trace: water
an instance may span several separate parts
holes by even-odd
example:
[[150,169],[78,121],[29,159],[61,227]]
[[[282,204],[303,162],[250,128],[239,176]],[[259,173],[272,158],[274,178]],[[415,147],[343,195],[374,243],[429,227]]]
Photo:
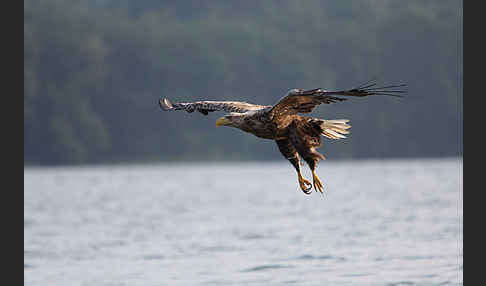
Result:
[[24,285],[254,285],[463,285],[463,208],[462,159],[351,161],[322,161],[317,172],[325,184],[325,197],[315,193],[306,197],[298,187],[295,171],[286,161],[272,162],[203,164],[175,164],[58,168],[25,168],[24,174]]

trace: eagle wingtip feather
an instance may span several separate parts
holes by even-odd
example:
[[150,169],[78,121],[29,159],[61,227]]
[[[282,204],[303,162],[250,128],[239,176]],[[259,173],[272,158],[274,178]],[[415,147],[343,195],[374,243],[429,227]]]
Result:
[[168,111],[173,109],[173,105],[172,104],[167,98],[164,98],[159,100],[159,104],[162,110],[167,111]]

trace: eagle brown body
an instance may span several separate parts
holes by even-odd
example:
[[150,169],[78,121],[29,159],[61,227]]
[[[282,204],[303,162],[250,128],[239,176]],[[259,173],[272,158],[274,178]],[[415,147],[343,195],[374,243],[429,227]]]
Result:
[[[318,161],[326,158],[314,149],[321,146],[321,136],[333,139],[345,138],[344,134],[348,134],[347,129],[352,126],[346,124],[349,120],[345,119],[335,120],[327,120],[299,115],[303,113],[310,113],[316,106],[346,100],[346,98],[334,97],[333,95],[355,96],[360,97],[375,95],[385,95],[396,96],[405,91],[397,90],[390,90],[405,85],[394,85],[376,88],[374,84],[366,84],[361,87],[349,90],[337,91],[328,91],[321,89],[304,90],[296,89],[291,90],[274,106],[255,105],[244,102],[226,101],[203,101],[188,103],[172,103],[167,99],[158,100],[160,107],[166,111],[183,110],[190,113],[197,111],[205,115],[214,111],[225,111],[230,113],[216,121],[216,126],[226,126],[238,128],[261,138],[275,140],[278,147],[283,156],[293,165],[297,172],[299,185],[305,194],[311,194],[312,184],[316,191],[323,192],[323,185],[316,173],[316,166]],[[313,173],[313,184],[309,181],[302,177],[300,166],[300,157],[307,163]]]

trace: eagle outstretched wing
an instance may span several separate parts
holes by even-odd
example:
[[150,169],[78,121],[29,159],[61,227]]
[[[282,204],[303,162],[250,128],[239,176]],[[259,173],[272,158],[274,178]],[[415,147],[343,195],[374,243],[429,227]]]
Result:
[[164,111],[168,111],[183,110],[189,113],[196,111],[208,116],[208,112],[221,111],[231,112],[242,113],[254,110],[258,110],[271,107],[271,106],[256,105],[244,102],[232,101],[201,101],[189,103],[172,103],[166,98],[159,100],[159,105]]
[[376,83],[371,84],[366,84],[360,87],[348,90],[334,91],[329,91],[318,88],[317,89],[305,90],[293,89],[275,105],[271,108],[270,112],[274,118],[300,113],[310,113],[317,106],[321,104],[327,104],[347,100],[347,98],[336,97],[332,95],[336,95],[362,97],[374,95],[383,95],[401,97],[400,94],[406,92],[402,90],[397,90],[397,88],[403,87],[406,85],[392,85],[380,87],[374,87]]

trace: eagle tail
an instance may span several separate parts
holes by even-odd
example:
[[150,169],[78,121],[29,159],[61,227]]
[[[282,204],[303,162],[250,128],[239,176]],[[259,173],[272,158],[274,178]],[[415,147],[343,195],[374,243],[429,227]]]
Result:
[[347,131],[351,126],[345,123],[349,122],[350,121],[346,119],[340,119],[336,120],[322,120],[322,123],[320,124],[321,130],[321,134],[328,138],[333,139],[338,139],[345,138],[347,137],[343,135],[345,134],[349,134],[349,131]]

